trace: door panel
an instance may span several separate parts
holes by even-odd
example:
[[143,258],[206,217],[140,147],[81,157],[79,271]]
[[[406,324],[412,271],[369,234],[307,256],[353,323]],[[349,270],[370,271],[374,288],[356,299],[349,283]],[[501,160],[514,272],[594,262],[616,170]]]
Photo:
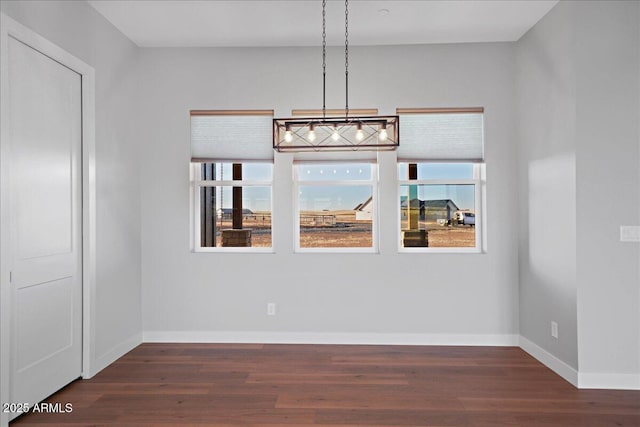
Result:
[[81,76],[77,73],[13,38],[8,38],[9,80],[10,190],[11,252],[12,323],[11,328],[11,402],[37,403],[81,375],[82,361],[81,187],[81,142],[82,128],[81,105]]
[[[22,288],[17,291],[17,309],[16,316],[17,328],[21,333],[16,339],[16,370],[20,373],[51,356],[69,348],[73,342],[73,325],[72,287],[73,283],[71,277]],[[40,334],[43,323],[50,326],[46,335]],[[28,339],[37,335],[38,340]]]

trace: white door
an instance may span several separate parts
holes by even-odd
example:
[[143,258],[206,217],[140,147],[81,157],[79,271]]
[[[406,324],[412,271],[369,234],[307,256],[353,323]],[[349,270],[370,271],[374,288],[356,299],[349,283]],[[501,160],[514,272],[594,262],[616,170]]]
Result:
[[82,108],[81,75],[10,36],[8,44],[9,120],[9,190],[11,298],[11,313],[10,402],[37,403],[80,376],[82,367],[82,325],[81,166]]

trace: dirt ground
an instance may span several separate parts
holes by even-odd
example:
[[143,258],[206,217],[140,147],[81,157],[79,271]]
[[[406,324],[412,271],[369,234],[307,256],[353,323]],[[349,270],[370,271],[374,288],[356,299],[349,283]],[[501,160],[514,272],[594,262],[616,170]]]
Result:
[[452,227],[436,225],[433,227],[427,227],[429,247],[475,247],[475,228],[467,226],[454,226]]
[[[303,232],[300,238],[300,244],[302,248],[324,247],[372,247],[372,235],[370,226],[369,224],[368,231],[362,230],[363,227],[359,227],[361,231],[354,231],[349,228],[323,230]],[[432,227],[427,227],[429,247],[475,247],[475,229],[471,227],[465,226],[444,227],[436,224]]]
[[372,242],[371,223],[367,226],[358,225],[356,230],[347,227],[338,229],[334,228],[305,230],[303,229],[300,235],[300,248],[337,248],[344,247],[363,248],[372,247]]
[[[324,212],[304,212],[300,214],[306,216],[305,220],[306,224],[301,225],[300,244],[301,248],[342,247],[366,248],[372,246],[371,221],[356,221],[354,211],[336,211]],[[467,226],[442,226],[434,222],[421,221],[419,225],[421,229],[426,228],[428,232],[429,247],[475,247],[475,228]],[[245,218],[243,222],[244,227],[252,230],[252,247],[272,247],[271,222],[271,215],[258,213],[252,217]],[[314,221],[308,219],[316,215],[327,223],[327,216],[336,215],[332,225],[315,225]],[[217,222],[219,228],[231,228],[231,221]],[[221,246],[221,238],[217,236],[217,245]],[[319,218],[317,224],[322,223]]]

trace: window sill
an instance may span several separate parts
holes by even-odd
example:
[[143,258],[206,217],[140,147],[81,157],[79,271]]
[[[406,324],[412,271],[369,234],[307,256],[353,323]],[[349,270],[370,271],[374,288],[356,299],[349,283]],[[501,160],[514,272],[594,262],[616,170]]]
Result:
[[480,248],[465,248],[449,247],[451,248],[443,247],[415,247],[409,248],[399,247],[397,252],[402,254],[411,253],[436,253],[459,254],[481,254],[486,253]]
[[372,254],[377,254],[380,252],[376,249],[372,248],[341,248],[338,247],[334,248],[296,248],[293,252],[297,254],[312,253],[316,254],[321,253],[329,254],[342,253],[356,253],[363,254],[361,253]]
[[237,247],[213,247],[209,248],[197,248],[190,251],[193,253],[264,253],[271,254],[275,253],[272,247],[266,248]]

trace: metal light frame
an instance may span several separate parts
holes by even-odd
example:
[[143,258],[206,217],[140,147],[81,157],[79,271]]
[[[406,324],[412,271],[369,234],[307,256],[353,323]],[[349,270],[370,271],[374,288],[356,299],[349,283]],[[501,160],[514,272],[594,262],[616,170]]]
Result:
[[341,151],[394,151],[399,145],[399,120],[398,116],[349,117],[348,91],[348,0],[345,0],[345,115],[341,117],[326,117],[326,6],[327,0],[322,0],[322,37],[323,105],[321,118],[277,118],[273,120],[273,148],[279,152]]
[[[371,116],[367,117],[294,118],[273,119],[273,133],[274,149],[279,152],[346,151],[391,151],[397,149],[399,137],[399,116]],[[315,133],[315,138],[308,136],[312,129]],[[362,138],[358,138],[358,131],[361,131]]]

